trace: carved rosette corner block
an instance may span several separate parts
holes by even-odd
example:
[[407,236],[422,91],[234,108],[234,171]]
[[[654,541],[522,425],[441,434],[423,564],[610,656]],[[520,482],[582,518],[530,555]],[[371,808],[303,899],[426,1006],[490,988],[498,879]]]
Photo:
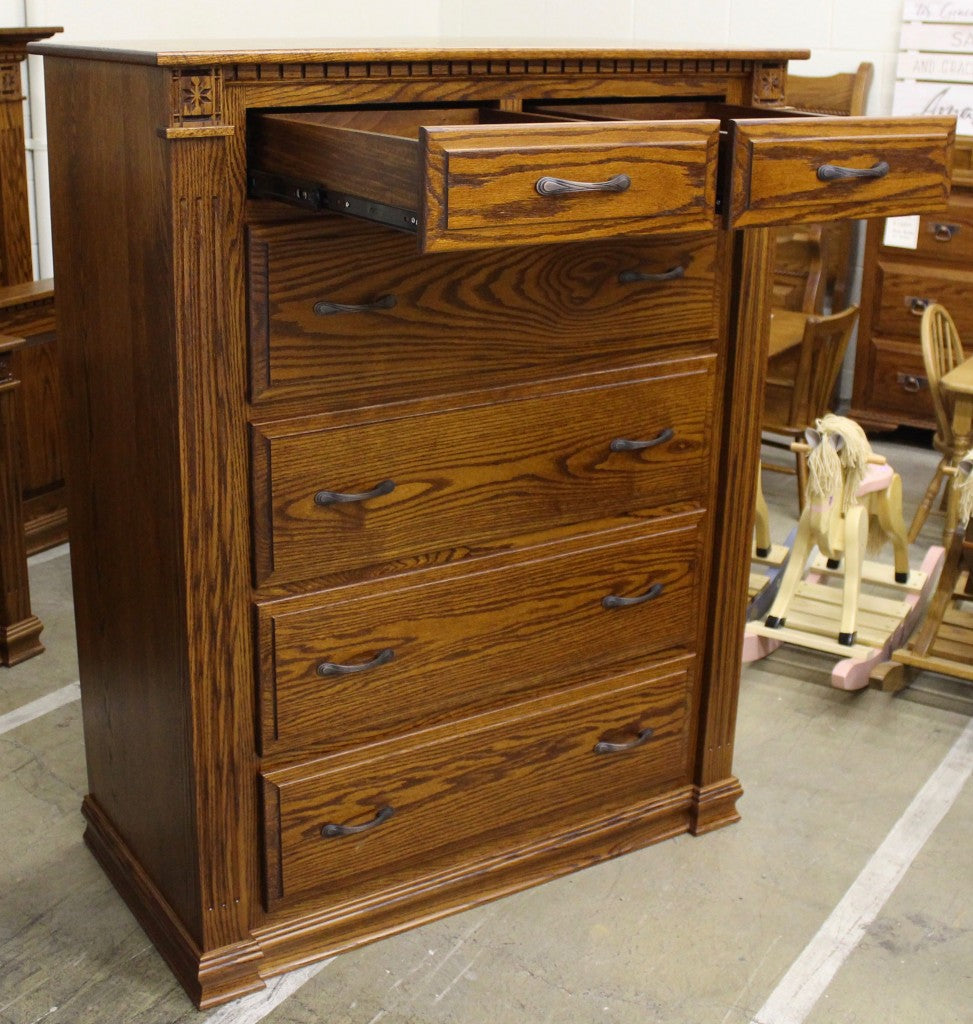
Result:
[[223,124],[222,95],[222,69],[218,67],[202,68],[185,68],[174,71],[172,78],[172,98],[170,120],[170,127],[210,126]]
[[0,59],[0,102],[21,102],[24,98],[21,82],[20,63],[12,61],[9,55],[3,55]]
[[771,64],[759,62],[754,66],[753,87],[753,102],[758,105],[765,106],[778,106],[784,103],[786,76],[786,64]]

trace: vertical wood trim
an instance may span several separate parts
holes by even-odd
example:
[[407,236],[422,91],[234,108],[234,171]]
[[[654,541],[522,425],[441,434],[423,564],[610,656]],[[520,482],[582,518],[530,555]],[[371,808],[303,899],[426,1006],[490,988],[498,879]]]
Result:
[[23,522],[22,493],[16,411],[14,405],[15,393],[19,383],[12,373],[13,350],[21,343],[0,339],[0,665],[13,665],[45,650],[38,638],[42,628],[41,622],[31,611]]
[[183,506],[182,542],[187,584],[186,623],[196,772],[195,793],[202,908],[202,949],[231,945],[248,937],[256,826],[252,640],[243,625],[249,621],[249,539],[245,416],[246,372],[242,239],[239,235],[241,197],[229,179],[226,149],[234,137],[181,138],[169,143],[172,197],[175,323]]
[[3,85],[0,89],[0,285],[21,284],[33,280],[33,270],[27,190],[27,175],[20,62],[4,63],[0,67]]
[[720,480],[717,506],[714,510],[714,550],[720,553],[712,573],[708,607],[711,630],[704,661],[702,705],[706,712],[699,736],[695,777],[699,805],[695,831],[699,832],[736,817],[732,804],[740,791],[731,774],[753,526],[756,480],[759,463],[760,427],[769,331],[771,230],[762,228],[733,233],[731,280],[737,282],[732,295],[726,359],[724,408],[732,410],[731,417],[723,422],[717,445]]

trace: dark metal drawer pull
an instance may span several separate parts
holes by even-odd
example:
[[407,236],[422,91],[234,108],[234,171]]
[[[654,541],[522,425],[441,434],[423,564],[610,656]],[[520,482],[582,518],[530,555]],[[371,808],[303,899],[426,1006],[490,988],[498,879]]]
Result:
[[315,504],[322,506],[337,504],[360,502],[389,494],[395,489],[395,483],[390,478],[381,482],[369,491],[357,493],[346,493],[324,490],[317,492],[314,497]]
[[342,676],[362,673],[389,663],[394,660],[395,654],[393,648],[386,648],[379,651],[375,657],[366,662],[354,664],[342,664],[325,661],[319,664],[316,671],[319,676]]
[[645,593],[637,597],[631,598],[621,597],[614,595],[609,595],[603,598],[601,603],[604,608],[609,610],[630,607],[640,605],[654,599],[662,594],[664,589],[664,585],[660,583],[655,583]]
[[638,441],[620,438],[613,439],[609,449],[613,452],[620,452],[641,451],[670,441],[675,435],[674,429],[667,427],[652,439],[643,441]]
[[321,829],[321,835],[325,838],[338,838],[358,834],[372,829],[386,822],[395,814],[393,806],[386,805],[379,809],[372,820],[361,825],[353,826],[342,825],[334,823],[325,824]]
[[653,736],[653,730],[650,726],[639,732],[631,741],[620,743],[615,743],[604,741],[597,742],[592,751],[597,754],[601,754],[622,752],[634,749],[646,743]]
[[821,165],[817,170],[817,178],[822,181],[830,181],[854,179],[877,179],[885,177],[890,172],[890,165],[885,161],[880,161],[870,168],[852,168],[829,164]]
[[922,297],[905,296],[904,302],[912,315],[921,317],[928,306],[936,300]]
[[928,378],[922,376],[900,373],[896,377],[897,382],[903,390],[909,393],[917,393],[928,387]]
[[588,192],[603,192],[620,193],[625,191],[631,186],[631,178],[625,174],[618,174],[603,182],[590,182],[574,181],[548,176],[544,176],[538,179],[535,185],[536,191],[543,196],[559,195]]
[[622,284],[642,282],[661,282],[679,279],[685,275],[686,267],[682,265],[678,265],[663,273],[643,273],[635,269],[625,270],[619,273],[618,280]]
[[320,301],[314,304],[313,311],[316,315],[324,316],[342,313],[349,313],[368,312],[383,309],[389,309],[396,306],[397,300],[395,294],[389,294],[380,297],[371,303],[363,304],[343,304],[327,301]]
[[949,242],[961,230],[959,225],[944,223],[935,223],[932,227],[932,232],[935,239],[940,242]]

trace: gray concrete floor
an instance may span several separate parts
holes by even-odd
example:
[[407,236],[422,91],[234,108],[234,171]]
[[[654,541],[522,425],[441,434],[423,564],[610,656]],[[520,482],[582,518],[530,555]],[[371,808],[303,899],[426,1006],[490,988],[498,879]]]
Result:
[[[211,1021],[215,1024],[294,1024],[326,1020],[334,1024],[490,1024],[496,1022],[746,1024],[753,1021],[928,780],[969,731],[968,697],[932,679],[897,698],[871,690],[851,694],[830,689],[828,659],[786,647],[744,671],[735,764],[745,789],[741,823],[702,838],[682,837],[409,932],[288,976],[268,992],[203,1015],[195,1011],[82,844],[79,805],[85,789],[79,702],[75,700],[0,735],[0,1024],[154,1024]],[[856,943],[850,943],[833,978],[810,1008],[759,1016],[760,1024],[969,1023],[973,1015],[973,786],[966,783]],[[31,562],[34,608],[45,623],[46,654],[0,674],[0,717],[77,680],[67,551],[60,549]],[[875,444],[904,475],[908,518],[933,470],[932,453],[880,439]],[[794,517],[793,479],[768,473],[764,480],[777,540],[782,540]],[[939,522],[926,527],[915,551],[936,540]]]

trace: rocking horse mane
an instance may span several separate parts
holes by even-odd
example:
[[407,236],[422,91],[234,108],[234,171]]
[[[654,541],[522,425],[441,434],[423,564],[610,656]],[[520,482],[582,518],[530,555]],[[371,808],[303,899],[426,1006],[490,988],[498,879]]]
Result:
[[953,486],[957,493],[958,505],[958,524],[961,526],[965,525],[973,514],[973,448],[961,458]]
[[855,421],[835,414],[828,414],[816,421],[815,429],[819,437],[819,443],[814,444],[808,456],[808,492],[811,497],[823,499],[841,493],[840,511],[845,512],[857,502],[857,493],[867,472],[868,458],[872,451],[864,431]]

